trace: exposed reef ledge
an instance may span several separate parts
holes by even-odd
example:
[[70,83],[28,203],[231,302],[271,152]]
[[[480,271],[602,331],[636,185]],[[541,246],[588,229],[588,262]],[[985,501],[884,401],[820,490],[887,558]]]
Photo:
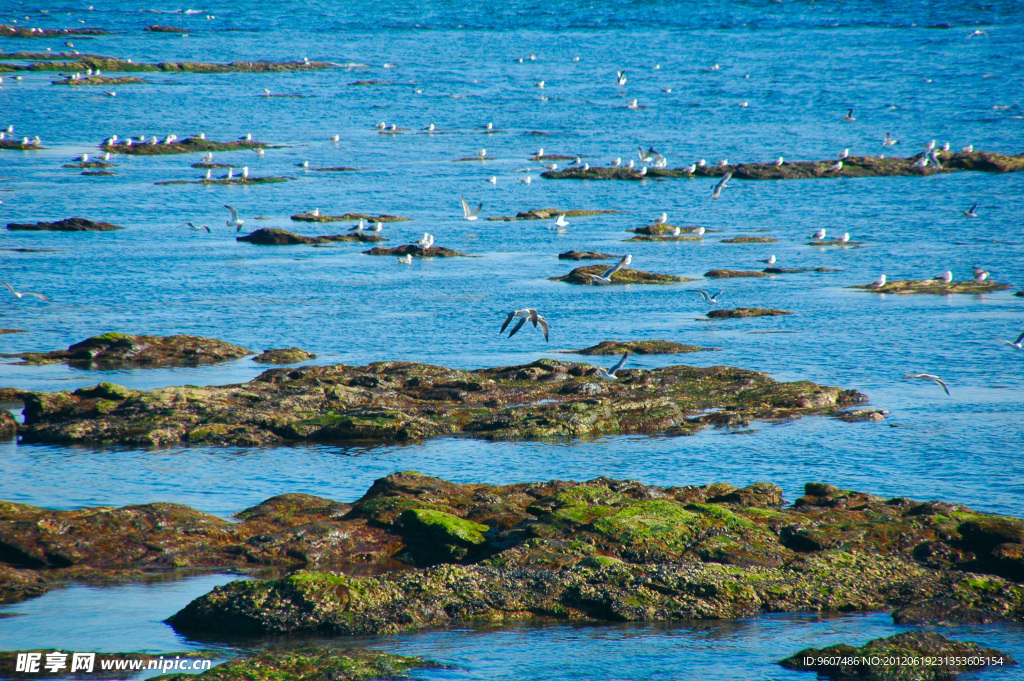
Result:
[[226,662],[197,675],[184,673],[153,677],[150,681],[365,681],[407,679],[410,671],[424,668],[433,669],[444,668],[440,664],[417,657],[404,656],[369,650],[337,650],[329,648],[302,648],[297,650],[273,650]]
[[245,384],[203,387],[179,386],[141,392],[115,386],[105,389],[85,388],[70,392],[23,392],[25,422],[17,430],[25,442],[73,442],[154,446],[182,443],[237,445],[273,445],[295,441],[404,441],[456,435],[492,440],[553,440],[619,434],[689,435],[708,426],[748,425],[754,419],[787,420],[812,415],[838,415],[844,407],[867,401],[860,392],[805,382],[779,383],[763,373],[729,367],[692,367],[682,365],[652,370],[622,369],[613,383],[600,379],[594,365],[543,359],[527,365],[467,371],[409,362],[379,362],[361,367],[342,365],[271,369]]
[[599,355],[620,355],[627,351],[633,354],[642,355],[653,355],[676,354],[717,350],[717,348],[708,348],[662,340],[646,340],[621,342],[608,340],[584,349],[563,352],[588,356]]
[[870,291],[876,293],[911,294],[934,294],[938,295],[961,294],[979,294],[1011,289],[1009,285],[995,282],[990,280],[977,281],[972,279],[958,282],[954,281],[947,283],[938,279],[930,279],[928,280],[893,280],[880,287],[872,284],[851,286],[847,288]]
[[[670,284],[694,280],[685,277],[663,274],[652,273],[644,271],[624,268],[615,273],[611,278],[611,285],[646,284]],[[593,265],[575,268],[566,275],[549,278],[550,281],[556,281],[579,285],[590,285],[594,283],[588,274],[599,276],[609,269],[606,265]]]
[[[110,332],[81,341],[70,346],[65,350],[46,352],[28,352],[0,355],[6,357],[20,357],[23,361],[18,364],[39,365],[65,363],[72,367],[88,369],[109,369],[138,367],[195,366],[237,359],[252,354],[251,350],[219,340],[187,335],[177,335],[168,337],[124,334],[115,332]],[[133,392],[115,385],[127,395]]]
[[387,241],[387,239],[370,233],[354,232],[346,234],[316,236],[312,237],[295,234],[282,229],[274,228],[261,228],[247,235],[236,237],[237,241],[250,243],[258,245],[291,245],[310,244],[314,245],[335,242],[348,242],[373,243]]
[[182,62],[163,62],[152,64],[95,55],[72,55],[72,59],[68,61],[41,60],[26,66],[12,66],[12,70],[27,71],[42,71],[83,72],[90,69],[106,72],[145,72],[213,74],[218,73],[257,73],[316,70],[330,68],[336,65],[326,62],[289,62],[245,61],[226,63]]
[[416,473],[398,473],[377,481],[342,520],[360,521],[402,540],[403,552],[419,568],[364,578],[329,572],[300,572],[276,581],[235,581],[193,601],[168,620],[178,631],[191,636],[221,637],[242,634],[379,635],[478,621],[501,622],[537,617],[586,621],[655,621],[744,618],[763,613],[804,612],[835,614],[859,612],[931,613],[922,619],[975,622],[1024,621],[1024,567],[1024,520],[978,513],[964,506],[899,498],[887,499],[817,483],[806,484],[804,497],[784,508],[780,488],[764,481],[739,490],[729,484],[666,488],[601,478],[584,483],[558,481],[502,486],[455,484]]
[[1003,173],[1024,170],[1024,154],[1010,155],[980,151],[966,152],[937,152],[943,167],[939,169],[929,165],[923,169],[916,166],[921,154],[906,158],[894,157],[852,156],[844,159],[842,168],[834,171],[835,160],[804,162],[787,162],[781,166],[770,163],[755,163],[696,168],[692,174],[683,168],[671,169],[648,168],[646,175],[641,176],[638,169],[605,167],[573,168],[542,173],[542,177],[549,179],[571,179],[638,180],[657,178],[716,177],[732,171],[734,179],[753,180],[802,179],[848,177],[923,176],[966,170]]
[[262,142],[247,140],[238,140],[230,142],[218,142],[198,137],[189,137],[182,140],[173,141],[168,143],[148,143],[140,142],[129,145],[123,142],[119,142],[112,144],[101,144],[100,148],[111,153],[115,153],[131,155],[160,155],[202,152],[214,152],[257,149],[262,148],[273,148]]
[[110,223],[99,221],[94,221],[78,217],[72,217],[53,222],[21,223],[9,223],[6,229],[14,231],[62,231],[69,232],[92,231],[111,231],[123,229],[122,227]]

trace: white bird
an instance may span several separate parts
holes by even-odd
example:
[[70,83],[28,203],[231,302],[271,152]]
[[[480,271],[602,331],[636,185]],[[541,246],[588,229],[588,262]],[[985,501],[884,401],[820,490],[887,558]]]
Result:
[[717,200],[721,194],[722,190],[728,186],[727,184],[732,176],[732,172],[727,172],[718,183],[714,186],[712,196],[711,195],[712,200]]
[[989,278],[990,274],[989,272],[983,270],[981,271],[976,271],[974,277],[976,282],[982,282]]
[[318,207],[311,211],[311,215],[318,217],[320,216],[320,211]]
[[241,230],[242,226],[244,225],[244,221],[240,219],[237,211],[234,207],[225,204],[224,207],[228,209],[230,213],[230,219],[226,221],[226,226],[231,227],[236,227],[236,232]]
[[545,164],[544,167],[551,171],[555,171],[558,169],[558,165],[556,163],[553,163],[549,164]]
[[536,309],[518,309],[509,313],[501,327],[499,335],[506,329],[514,318],[519,318],[520,321],[513,327],[509,333],[509,338],[515,335],[528,321],[532,323],[535,328],[540,328],[544,335],[545,340],[549,342],[549,326],[545,318],[539,314]]
[[226,179],[228,182],[232,181],[233,177],[233,168],[229,168],[227,172]]
[[336,134],[331,136],[330,135],[329,139],[331,142],[336,143],[340,141],[340,135]]
[[774,254],[769,257],[769,258],[761,260],[761,262],[763,262],[769,265],[773,265],[777,262],[777,258]]
[[926,151],[930,151],[934,149],[936,145],[936,140],[932,139],[928,144],[926,144],[924,148]]
[[775,164],[778,168],[784,164],[784,159],[782,156],[778,157],[775,163]]
[[252,133],[248,133],[239,139],[242,141],[251,141],[252,139]]
[[684,169],[685,174],[693,174],[695,171],[697,167],[696,163],[694,163]]
[[708,291],[702,290],[696,290],[695,292],[701,295],[702,298],[709,304],[716,304],[719,296],[723,295],[723,291],[719,291],[712,296]]
[[544,155],[544,148],[539,148],[535,155],[535,158],[541,159]]
[[675,226],[668,232],[668,236],[675,237],[676,237],[680,236],[681,232],[681,228],[677,226]]
[[850,236],[848,232],[844,232],[838,239],[840,242],[845,243],[849,242],[850,238]]
[[695,231],[694,234],[699,237],[704,237],[702,236],[706,233],[706,229],[702,226],[698,226]]
[[543,80],[536,82],[535,85],[538,88],[543,89],[545,86],[545,82],[546,81]]
[[948,396],[950,393],[948,386],[942,379],[935,375],[923,373],[917,373],[915,374],[908,374],[903,377],[905,379],[916,379],[934,383],[942,387]]
[[484,179],[489,182],[493,185],[497,185],[497,177],[495,176],[491,176],[487,178]]
[[208,152],[203,158],[203,162],[206,163],[211,163],[213,160],[213,156],[212,152]]
[[635,164],[635,162],[631,159],[627,162],[626,166],[629,170],[630,169],[634,168]]
[[386,127],[386,123],[382,121],[378,123],[374,126],[377,130],[383,131]]
[[978,203],[974,203],[970,208],[962,212],[963,216],[974,218],[972,217],[977,217],[976,211],[979,205]]
[[424,233],[423,237],[415,244],[422,250],[428,250],[433,245],[434,241],[434,236],[428,233]]
[[854,109],[850,108],[847,113],[843,118],[843,122],[853,122],[856,120],[854,116]]
[[489,131],[493,131],[493,124],[492,122],[488,122],[485,126],[485,130]]
[[244,180],[248,180],[249,176],[249,168],[245,165],[242,169],[242,179]]
[[434,132],[436,129],[435,124],[432,123],[427,126],[425,130],[428,132]]
[[482,201],[475,210],[471,210],[469,205],[466,201],[464,197],[461,197],[461,203],[463,211],[463,219],[469,221],[474,221],[478,219],[478,215],[482,207]]
[[205,225],[195,225],[193,222],[189,221],[186,223],[190,228],[191,230],[196,231],[201,231],[204,229],[209,233],[213,232],[212,231],[209,226]]
[[588,163],[584,163],[580,170],[585,171],[583,172],[589,171],[590,167]]
[[667,212],[664,212],[654,220],[654,224],[662,225],[666,223],[668,219]]
[[944,283],[948,283],[952,282],[953,276],[951,271],[947,271],[933,278],[936,280],[942,281]]
[[402,264],[407,264],[412,265],[413,257],[410,253],[405,255],[398,258],[398,262]]
[[939,169],[944,169],[937,155],[937,151],[934,149],[929,152],[929,158],[934,166],[935,166]]
[[50,298],[42,294],[28,291],[18,291],[14,289],[12,285],[6,282],[0,282],[8,289],[13,296],[19,300],[26,296],[30,296],[46,302],[52,302]]
[[532,181],[532,177],[528,175],[527,176],[523,178],[519,178],[519,181],[527,185],[530,185]]
[[562,228],[567,227],[570,223],[566,220],[566,216],[563,212],[563,214],[558,214],[555,221],[555,226]]
[[648,168],[645,166],[646,167],[642,167],[638,173],[641,177],[646,176],[647,172],[648,172]]
[[638,103],[638,99],[630,99],[626,107],[632,110],[638,110],[640,107]]
[[626,84],[627,80],[626,73],[620,70],[617,73],[617,86],[620,87]]
[[969,39],[975,37],[988,36],[987,32],[980,29],[977,29],[971,33],[966,37]]
[[212,169],[208,169],[205,171],[204,180],[208,181],[212,179]]
[[108,162],[110,160],[111,156],[110,152],[105,152],[102,157],[101,157],[104,162]]
[[619,167],[621,164],[621,158],[617,157],[610,164],[614,167]]
[[882,144],[887,147],[892,146],[899,144],[899,140],[891,136],[890,132],[886,132],[886,134]]
[[622,356],[617,364],[616,364],[609,370],[602,367],[596,367],[600,377],[609,380],[617,380],[617,372],[622,369],[630,354],[629,352],[625,352]]
[[843,166],[843,161],[840,160],[831,166],[830,165],[830,170],[837,171],[842,170]]
[[83,154],[79,156],[74,160],[81,162],[82,163],[87,163],[89,160],[89,155],[87,154]]
[[941,150],[949,153],[951,146],[950,142],[946,142],[942,145]]
[[262,148],[258,148],[254,149],[255,154],[256,152],[257,157],[261,159],[264,158],[265,154],[265,150]]
[[729,159],[722,159],[717,163],[718,167],[726,167],[729,165],[728,160]]
[[486,149],[480,149],[476,154],[478,158],[483,159],[486,157],[487,151]]
[[915,162],[914,166],[920,168],[925,168],[928,164],[929,160],[927,156],[923,155],[919,160]]
[[881,274],[879,278],[870,284],[868,285],[873,288],[879,288],[883,287],[886,283],[887,278],[885,274]]
[[990,336],[994,339],[1000,342],[1005,343],[1018,350],[1024,349],[1024,333],[1021,333],[1013,342],[995,337],[996,336]]
[[625,267],[631,264],[632,258],[631,254],[627,254],[615,265],[609,268],[599,276],[587,273],[587,276],[591,278],[593,284],[600,285],[609,285],[611,282],[611,277]]
[[706,162],[705,159],[699,159],[696,163],[697,166],[702,168],[706,166]]
[[826,229],[822,228],[810,236],[814,240],[819,241],[824,239],[826,235]]
[[354,232],[359,233],[363,231],[366,222],[362,219],[360,219],[357,225],[353,227],[348,230],[350,232]]
[[842,152],[839,153],[839,158],[844,159],[848,158],[849,154],[849,148],[845,148]]
[[383,227],[383,222],[377,221],[374,225],[369,231],[376,235],[382,231]]
[[963,147],[961,151],[965,153],[972,153],[973,151],[973,144],[966,145],[968,146]]

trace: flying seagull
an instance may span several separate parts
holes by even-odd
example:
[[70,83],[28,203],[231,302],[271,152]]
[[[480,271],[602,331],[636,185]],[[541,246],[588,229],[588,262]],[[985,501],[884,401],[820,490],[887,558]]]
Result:
[[482,208],[482,201],[475,210],[471,211],[469,205],[463,196],[461,202],[463,210],[463,219],[469,221],[474,221],[478,219],[478,214]]
[[948,396],[950,393],[948,386],[942,379],[935,375],[923,373],[918,373],[916,374],[908,374],[903,377],[905,379],[916,379],[931,382],[941,386]]
[[847,113],[843,118],[843,122],[853,122],[857,120],[854,116],[854,109],[850,108]]
[[994,339],[1000,342],[1005,343],[1018,350],[1024,349],[1024,332],[1022,332],[1013,342],[995,337],[996,336],[990,336]]
[[602,367],[596,367],[600,377],[609,380],[617,380],[617,371],[621,370],[628,358],[630,353],[628,351],[623,354],[618,363],[609,370]]
[[976,211],[979,205],[978,203],[974,203],[968,210],[962,211],[962,214],[967,217],[971,217],[972,218],[977,217]]
[[226,226],[231,227],[236,227],[236,232],[240,231],[244,224],[244,221],[240,219],[237,211],[234,207],[225,204],[224,207],[228,209],[231,215],[230,219],[226,222]]
[[189,221],[186,223],[190,228],[191,230],[196,231],[200,231],[204,228],[208,233],[212,231],[209,226],[205,225],[195,225],[193,222]]
[[702,290],[696,290],[695,292],[699,294],[708,304],[716,304],[718,299],[724,292],[720,290],[712,296],[708,291]]
[[503,333],[513,319],[518,317],[520,320],[512,329],[509,334],[509,338],[515,335],[528,321],[532,323],[535,328],[539,327],[543,333],[546,341],[548,341],[549,329],[548,323],[544,317],[540,315],[536,309],[521,309],[514,310],[508,314],[498,334]]
[[8,282],[0,282],[8,289],[13,296],[19,300],[26,296],[30,296],[46,302],[53,302],[48,297],[42,294],[28,291],[17,291]]
[[714,186],[712,196],[711,195],[712,200],[718,199],[720,195],[722,190],[727,187],[727,183],[731,178],[733,174],[732,172],[727,172],[718,183]]
[[609,285],[611,282],[611,277],[616,273],[631,263],[632,258],[631,254],[627,254],[615,265],[609,268],[599,276],[587,273],[587,276],[591,278],[593,284],[600,285]]
[[556,220],[554,224],[558,227],[563,228],[569,225],[569,223],[566,219],[566,215],[563,213],[557,215]]

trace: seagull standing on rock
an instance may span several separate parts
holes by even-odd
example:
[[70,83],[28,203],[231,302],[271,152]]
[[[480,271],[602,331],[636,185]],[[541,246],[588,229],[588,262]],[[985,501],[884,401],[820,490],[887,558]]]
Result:
[[811,235],[811,238],[816,241],[820,241],[824,239],[826,235],[826,229],[823,228],[818,230],[818,231]]
[[668,217],[666,212],[664,212],[654,220],[654,223],[658,225],[664,225],[667,221]]

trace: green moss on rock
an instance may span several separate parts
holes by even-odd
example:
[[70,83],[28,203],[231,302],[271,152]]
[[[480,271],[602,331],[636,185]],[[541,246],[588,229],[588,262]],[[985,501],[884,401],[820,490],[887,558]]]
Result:
[[878,287],[871,284],[851,286],[850,288],[880,293],[909,294],[930,294],[939,295],[962,294],[979,294],[1010,289],[1009,285],[989,280],[980,281],[972,280],[946,283],[938,279],[928,280],[898,280],[888,281],[884,286]]
[[633,354],[643,355],[650,354],[677,354],[712,350],[714,349],[661,340],[622,341],[603,341],[597,345],[579,350],[567,351],[575,354],[588,355],[620,355],[627,351]]
[[[657,274],[639,270],[624,268],[615,273],[611,279],[611,285],[644,284],[671,284],[693,280],[684,277],[664,274]],[[592,280],[586,274],[601,275],[609,268],[603,265],[593,265],[576,268],[566,275],[550,278],[551,281],[557,281],[580,285],[592,285]]]

